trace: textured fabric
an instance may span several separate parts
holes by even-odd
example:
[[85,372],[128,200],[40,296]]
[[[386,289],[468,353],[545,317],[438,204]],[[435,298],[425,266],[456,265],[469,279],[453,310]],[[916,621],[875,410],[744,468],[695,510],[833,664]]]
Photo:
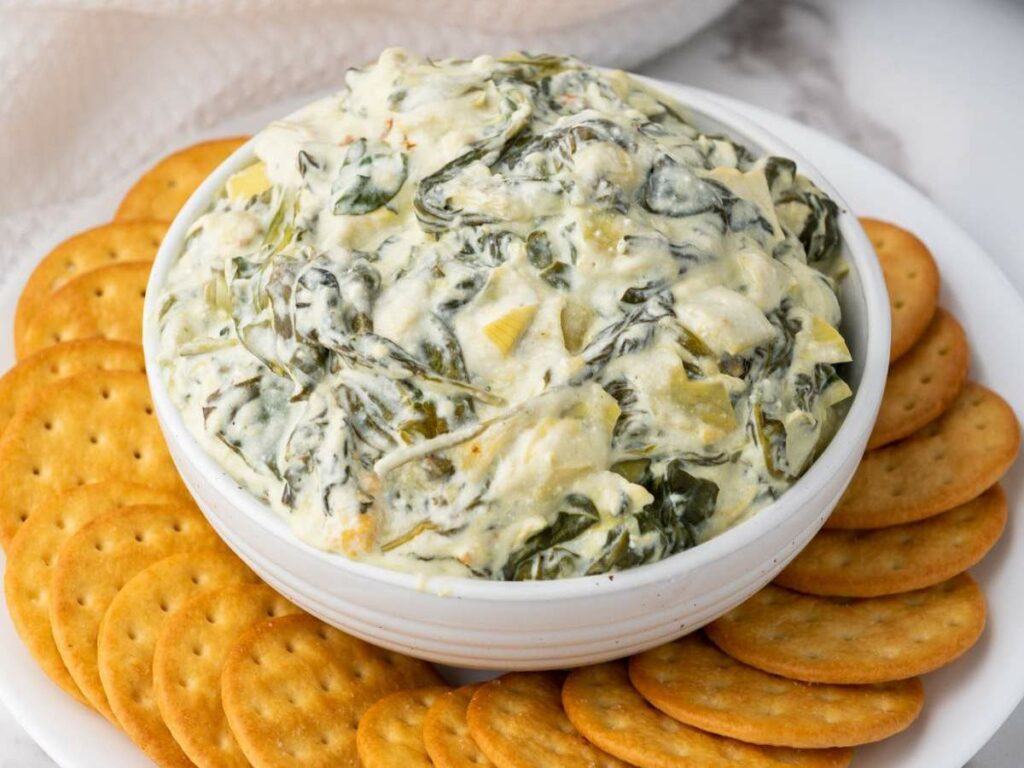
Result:
[[211,132],[225,120],[295,95],[340,87],[345,68],[374,59],[383,47],[400,45],[431,56],[467,56],[523,49],[573,53],[594,63],[631,67],[684,39],[721,13],[733,0],[337,0],[0,0],[0,173],[0,280],[8,280],[16,261],[32,257],[79,227],[100,222],[82,219],[85,201],[105,194],[159,156]]

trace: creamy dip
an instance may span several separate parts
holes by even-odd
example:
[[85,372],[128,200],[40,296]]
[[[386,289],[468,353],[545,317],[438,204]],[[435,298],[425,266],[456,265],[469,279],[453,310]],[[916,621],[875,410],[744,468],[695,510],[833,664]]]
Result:
[[698,132],[673,102],[620,72],[603,72],[566,57],[526,56],[438,62],[390,49],[375,64],[348,73],[344,90],[268,127],[254,139],[256,162],[230,178],[210,210],[195,222],[163,289],[159,308],[160,366],[172,397],[198,441],[242,485],[288,519],[297,535],[318,547],[405,571],[502,579],[542,579],[609,572],[664,558],[723,530],[771,503],[804,472],[832,435],[850,389],[833,367],[851,359],[841,334],[835,282],[841,271],[836,205],[782,157],[756,157],[735,141]]

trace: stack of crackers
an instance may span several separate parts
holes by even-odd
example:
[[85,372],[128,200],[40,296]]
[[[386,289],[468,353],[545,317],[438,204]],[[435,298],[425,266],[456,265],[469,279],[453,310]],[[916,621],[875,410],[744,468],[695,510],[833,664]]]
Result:
[[969,354],[964,332],[952,315],[938,307],[939,272],[925,246],[910,233],[885,222],[864,221],[885,271],[894,316],[890,376],[869,448],[851,486],[823,530],[769,587],[700,632],[624,660],[558,673],[513,673],[474,687],[448,688],[431,665],[360,642],[302,612],[259,580],[222,542],[195,507],[174,469],[153,413],[140,345],[142,306],[149,269],[167,225],[193,190],[243,140],[229,139],[197,145],[163,159],[128,192],[113,221],[67,240],[45,257],[30,278],[18,303],[15,326],[17,365],[0,379],[0,539],[6,552],[5,591],[14,626],[41,667],[59,687],[119,727],[160,766],[407,766],[529,768],[548,766],[777,766],[848,766],[855,746],[888,737],[910,726],[924,705],[920,676],[956,659],[979,638],[985,623],[985,598],[967,571],[995,544],[1007,521],[1007,501],[997,482],[1018,453],[1020,435],[1013,412],[995,393],[966,380]]

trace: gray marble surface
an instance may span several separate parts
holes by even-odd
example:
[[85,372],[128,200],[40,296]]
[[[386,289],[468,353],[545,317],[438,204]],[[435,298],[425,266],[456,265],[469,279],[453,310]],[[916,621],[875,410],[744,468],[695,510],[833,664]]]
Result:
[[[907,178],[957,220],[998,262],[1018,290],[1024,293],[1024,226],[1010,203],[1022,199],[1018,180],[1024,176],[1024,155],[1017,149],[1024,116],[1024,3],[1008,0],[746,0],[699,37],[642,67],[645,74],[699,86],[740,98],[790,116],[850,144]],[[1024,762],[1024,711],[1022,707],[969,765],[973,768],[1015,768]],[[53,764],[0,708],[0,768],[47,768]]]

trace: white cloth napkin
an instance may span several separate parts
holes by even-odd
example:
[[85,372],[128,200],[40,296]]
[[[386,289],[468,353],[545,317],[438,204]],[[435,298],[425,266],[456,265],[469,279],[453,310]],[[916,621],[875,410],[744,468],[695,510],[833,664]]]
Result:
[[87,222],[76,222],[75,212],[128,173],[209,131],[225,119],[294,95],[341,86],[345,68],[374,59],[383,47],[399,45],[436,57],[525,50],[573,53],[593,63],[631,67],[688,37],[724,11],[734,0],[259,0],[0,0],[0,280],[8,279],[17,260],[41,257],[41,251]]

